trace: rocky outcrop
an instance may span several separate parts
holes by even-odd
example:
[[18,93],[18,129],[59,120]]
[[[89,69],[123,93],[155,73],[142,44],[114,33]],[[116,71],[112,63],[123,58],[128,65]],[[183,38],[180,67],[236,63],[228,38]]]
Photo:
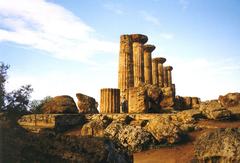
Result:
[[104,131],[106,127],[110,124],[112,120],[109,117],[105,116],[100,116],[96,117],[90,121],[86,123],[82,126],[81,133],[82,136],[88,136],[103,137],[104,135]]
[[209,101],[203,102],[201,103],[199,109],[207,118],[215,120],[230,119],[231,117],[231,111],[228,110],[222,106],[221,105],[217,100],[211,100],[213,101]]
[[218,100],[222,106],[226,107],[224,108],[233,107],[239,105],[240,105],[240,93],[229,93],[223,96],[219,96]]
[[48,114],[59,114],[63,113],[65,114],[72,113],[70,114],[77,113],[78,113],[78,110],[76,105],[72,97],[65,95],[61,96],[57,96],[53,98],[49,101],[43,105],[43,113]]
[[82,113],[99,113],[97,109],[98,104],[94,98],[80,93],[77,93],[76,96],[78,100],[77,104],[78,106],[79,112]]
[[161,101],[160,106],[164,108],[166,107],[170,107],[174,106],[175,97],[174,94],[174,90],[173,92],[172,87],[165,87],[163,88],[162,89],[163,95],[163,99]]
[[0,120],[1,138],[1,153],[0,162],[72,162],[93,163],[97,163],[101,162],[112,163],[114,162],[119,163],[129,163],[133,162],[132,158],[121,146],[117,146],[111,141],[107,139],[103,138],[95,138],[83,137],[67,136],[62,133],[57,134],[53,133],[46,132],[39,134],[33,134],[24,130],[18,126],[6,125],[5,123],[3,126]]
[[180,141],[180,137],[181,131],[179,127],[173,123],[171,121],[169,118],[162,118],[158,117],[151,120],[149,122],[146,126],[146,130],[152,134],[155,138],[157,140],[162,143],[164,143],[166,142],[170,144],[176,143]]
[[240,138],[239,140],[240,134],[240,129],[232,129],[228,128],[226,129],[218,129],[211,132],[202,134],[197,140],[194,146],[195,154],[197,162],[233,162],[240,162]]
[[154,139],[152,135],[144,130],[141,126],[139,126],[127,125],[122,122],[114,121],[107,127],[105,131],[105,135],[110,138],[121,144],[121,145],[125,147],[130,151],[134,152],[139,151],[143,151],[141,150],[147,149],[152,145],[154,144]]
[[54,132],[60,132],[68,130],[75,126],[79,125],[83,125],[85,122],[85,117],[81,114],[31,114],[29,115],[25,115],[21,117],[18,121],[19,126],[20,125],[27,130],[31,132],[38,133],[44,132],[46,130],[50,130]]

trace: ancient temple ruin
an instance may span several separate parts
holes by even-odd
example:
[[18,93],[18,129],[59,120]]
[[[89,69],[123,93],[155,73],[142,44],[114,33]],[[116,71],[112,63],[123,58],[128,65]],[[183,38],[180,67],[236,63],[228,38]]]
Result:
[[[140,34],[120,35],[119,69],[118,70],[118,89],[101,89],[100,113],[145,113],[152,112],[156,113],[160,112],[161,108],[172,107],[175,103],[175,85],[172,81],[172,66],[165,66],[166,58],[160,57],[152,58],[152,53],[156,47],[150,44],[146,44],[149,38],[145,35]],[[113,90],[117,92],[120,91],[117,94],[112,92]]]

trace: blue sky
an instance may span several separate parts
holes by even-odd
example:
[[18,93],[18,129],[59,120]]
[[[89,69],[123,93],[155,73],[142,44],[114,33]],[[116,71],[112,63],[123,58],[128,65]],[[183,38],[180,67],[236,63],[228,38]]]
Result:
[[81,92],[99,99],[100,88],[107,87],[117,87],[117,80],[119,45],[119,38],[121,34],[139,33],[146,34],[149,39],[148,43],[156,46],[153,57],[161,56],[167,58],[166,65],[173,65],[173,81],[176,85],[177,94],[184,96],[198,96],[204,100],[216,98],[221,94],[225,94],[229,92],[240,92],[240,0],[150,0],[146,1],[140,0],[93,0],[89,1],[85,0],[0,0],[0,61],[11,65],[9,72],[9,81],[7,85],[7,90],[12,90],[24,84],[32,84],[34,91],[32,99],[40,99],[48,95],[53,96],[67,94],[74,97],[76,92]]

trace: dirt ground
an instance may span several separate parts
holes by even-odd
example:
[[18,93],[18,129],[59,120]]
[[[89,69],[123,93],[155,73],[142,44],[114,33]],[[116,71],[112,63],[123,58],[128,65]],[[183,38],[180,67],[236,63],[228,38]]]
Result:
[[205,130],[191,132],[189,135],[190,139],[187,143],[179,145],[172,147],[165,147],[158,149],[150,150],[142,152],[136,153],[134,155],[134,163],[186,163],[191,162],[191,161],[194,156],[194,142],[199,135],[210,130],[212,130],[215,128],[231,128],[240,127],[240,121],[228,122],[230,121],[201,121],[197,124],[200,125],[207,126],[212,129],[203,129]]

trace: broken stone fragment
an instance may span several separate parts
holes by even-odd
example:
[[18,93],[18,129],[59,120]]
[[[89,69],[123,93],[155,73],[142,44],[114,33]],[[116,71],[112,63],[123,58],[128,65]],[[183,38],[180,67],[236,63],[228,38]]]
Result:
[[72,97],[65,95],[61,95],[63,96],[57,96],[53,98],[49,101],[43,105],[43,113],[48,114],[57,114],[64,113],[62,114],[73,113],[78,113],[78,110],[76,105]]
[[97,106],[98,104],[94,98],[80,93],[77,93],[76,96],[78,100],[77,104],[78,106],[79,112],[82,113],[99,113],[97,109]]

